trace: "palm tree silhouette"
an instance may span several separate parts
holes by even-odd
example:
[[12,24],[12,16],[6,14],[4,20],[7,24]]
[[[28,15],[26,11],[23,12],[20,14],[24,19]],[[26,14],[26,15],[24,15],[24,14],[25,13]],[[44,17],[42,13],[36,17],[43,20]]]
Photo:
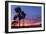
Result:
[[23,10],[21,13],[22,17],[21,15],[22,18],[20,19],[23,19],[23,27],[24,25],[24,20],[26,15]]
[[24,25],[24,21],[26,14],[25,15],[24,11],[21,11],[23,10],[19,7],[16,7],[15,10],[15,12],[18,14],[14,16],[14,20],[17,20],[15,19],[19,18],[19,25],[20,27],[20,22],[22,18],[23,20],[23,27]]

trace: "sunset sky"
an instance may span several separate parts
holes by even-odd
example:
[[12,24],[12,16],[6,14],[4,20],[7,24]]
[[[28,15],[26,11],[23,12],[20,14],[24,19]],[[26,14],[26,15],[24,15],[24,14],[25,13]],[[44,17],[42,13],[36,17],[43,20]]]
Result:
[[[41,22],[41,7],[39,6],[19,6],[21,8],[23,12],[24,11],[26,14],[26,16],[24,20],[26,21],[24,22],[28,21],[28,23],[36,23]],[[19,7],[17,6],[19,5],[11,5],[11,20],[13,20],[13,17],[17,14],[14,9],[17,7]]]

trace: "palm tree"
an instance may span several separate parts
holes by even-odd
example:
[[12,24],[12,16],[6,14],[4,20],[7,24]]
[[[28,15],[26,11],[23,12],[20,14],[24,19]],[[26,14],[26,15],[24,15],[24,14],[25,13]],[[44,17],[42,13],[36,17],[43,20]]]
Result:
[[23,10],[21,14],[22,15],[23,23],[23,27],[24,25],[24,20],[26,15]]
[[15,10],[15,12],[19,15],[17,15],[19,19],[19,26],[20,26],[21,14],[21,8],[20,7],[16,7]]
[[[19,25],[20,27],[20,23],[21,19],[23,19],[23,23],[26,15],[24,12],[25,11],[21,11],[23,10],[19,7],[16,7],[15,10],[16,13],[18,14],[16,18],[19,18]],[[24,27],[24,22],[23,25]]]

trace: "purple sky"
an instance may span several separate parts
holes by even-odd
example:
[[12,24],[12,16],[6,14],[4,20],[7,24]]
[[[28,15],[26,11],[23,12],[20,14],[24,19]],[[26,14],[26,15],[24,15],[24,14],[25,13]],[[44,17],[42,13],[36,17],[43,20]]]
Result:
[[[30,21],[34,19],[36,19],[40,20],[41,18],[41,7],[37,6],[19,6],[22,10],[23,11],[26,13],[26,16],[25,20],[30,20]],[[16,14],[15,10],[14,9],[19,5],[11,5],[11,11],[12,15],[11,13],[12,20],[13,18]]]

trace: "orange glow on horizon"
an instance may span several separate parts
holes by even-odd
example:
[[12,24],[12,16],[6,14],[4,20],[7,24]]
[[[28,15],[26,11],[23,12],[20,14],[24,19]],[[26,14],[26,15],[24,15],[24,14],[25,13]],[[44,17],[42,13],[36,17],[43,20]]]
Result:
[[[33,22],[35,21],[29,21],[25,20],[23,23],[23,19],[20,23],[20,26],[26,26],[38,25],[40,24],[40,22],[36,23],[38,22],[34,23]],[[19,23],[18,23],[14,25],[13,24],[10,26],[19,26]],[[23,25],[23,24],[24,24],[25,25]]]

